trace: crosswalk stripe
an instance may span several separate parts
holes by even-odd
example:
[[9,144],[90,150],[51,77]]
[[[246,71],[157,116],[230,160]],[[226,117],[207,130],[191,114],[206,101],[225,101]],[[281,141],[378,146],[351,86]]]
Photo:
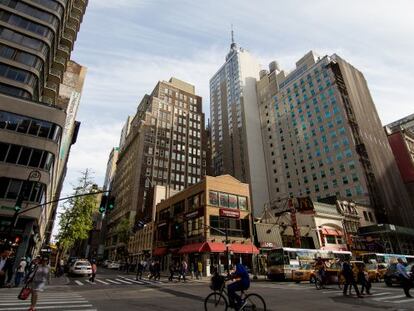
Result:
[[121,279],[118,278],[114,280],[127,284],[132,285],[130,284],[134,284],[133,283],[125,281]]
[[410,299],[406,299],[395,301],[384,301],[386,302],[390,302],[399,304],[402,303],[411,302],[412,304],[413,300],[412,298]]
[[119,284],[117,285],[121,284],[121,283],[114,281],[110,279],[106,279],[104,280],[114,284]]
[[372,293],[374,294],[370,295],[371,297],[375,296],[379,296],[383,295],[392,294],[389,292],[383,292],[379,293]]
[[141,281],[135,280],[128,278],[124,278],[126,277],[122,278],[127,281],[142,285],[146,284],[145,283]]
[[[64,304],[83,303],[87,303],[87,301],[63,301],[59,300],[55,301],[44,301],[40,300],[37,305],[59,304]],[[9,303],[0,303],[0,306],[10,306],[16,305],[17,302],[20,305],[30,305],[30,301],[24,301],[22,302],[16,301]]]
[[79,285],[80,286],[85,285],[83,283],[77,280],[75,280],[75,283]]
[[390,299],[394,299],[406,297],[405,295],[398,295],[396,296],[390,296],[377,298],[373,298],[373,300],[378,301],[386,300]]
[[[8,308],[10,307],[4,308],[0,308],[1,311],[5,311],[20,310],[27,310],[27,306],[23,306],[21,307],[14,307]],[[83,304],[81,305],[69,305],[63,306],[67,309],[68,308],[72,308],[89,307],[93,307],[92,304]],[[36,308],[37,310],[46,309],[55,309],[56,311],[56,306],[37,306]]]
[[108,285],[109,283],[101,280],[99,279],[94,280],[103,284]]
[[89,281],[91,280],[86,280],[86,282],[88,282],[90,284],[96,285],[96,283],[94,282]]

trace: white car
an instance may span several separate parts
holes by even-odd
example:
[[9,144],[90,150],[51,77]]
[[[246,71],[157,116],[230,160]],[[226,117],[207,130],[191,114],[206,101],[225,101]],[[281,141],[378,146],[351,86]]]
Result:
[[120,268],[120,264],[119,262],[111,261],[113,262],[108,262],[107,268],[110,269],[118,269]]
[[104,267],[108,267],[108,264],[112,262],[109,260],[105,260],[102,265]]
[[92,267],[89,261],[84,259],[85,260],[76,260],[73,264],[69,269],[69,274],[76,275],[81,275],[83,276],[88,275],[88,276],[92,274]]

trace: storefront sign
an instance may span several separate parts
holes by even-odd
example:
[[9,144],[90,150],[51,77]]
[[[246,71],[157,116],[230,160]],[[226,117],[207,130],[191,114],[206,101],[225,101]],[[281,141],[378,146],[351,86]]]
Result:
[[202,208],[186,213],[184,216],[186,220],[197,218],[203,215],[203,208]]
[[275,246],[273,242],[261,242],[260,245],[261,248],[274,248]]
[[221,208],[219,211],[220,216],[222,217],[237,218],[237,219],[240,218],[240,211],[235,209],[229,209]]

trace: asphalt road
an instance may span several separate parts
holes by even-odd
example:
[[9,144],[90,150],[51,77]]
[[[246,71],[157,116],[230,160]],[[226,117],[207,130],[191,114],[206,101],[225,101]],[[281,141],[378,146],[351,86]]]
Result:
[[[128,275],[123,272],[99,269],[95,284],[88,282],[87,278],[78,277],[58,280],[59,282],[54,281],[40,297],[38,310],[97,310],[101,311],[126,310],[174,310],[178,311],[195,310],[203,310],[203,300],[210,291],[208,280],[189,280],[185,283],[175,281],[170,283],[164,276],[159,283],[145,279],[137,281],[132,273]],[[414,300],[406,299],[401,288],[388,288],[383,283],[373,284],[372,295],[361,299],[354,297],[347,298],[342,296],[342,292],[334,285],[322,290],[316,290],[313,285],[262,281],[252,282],[249,292],[257,292],[265,298],[269,310],[336,310],[334,311],[355,309],[364,310],[414,310]],[[27,310],[27,302],[23,302],[16,299],[18,289],[0,289],[0,311],[7,310]]]

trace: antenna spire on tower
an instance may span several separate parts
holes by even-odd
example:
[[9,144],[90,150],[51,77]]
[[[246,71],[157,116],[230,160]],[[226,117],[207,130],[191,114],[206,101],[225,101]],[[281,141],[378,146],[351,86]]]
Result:
[[233,24],[231,24],[231,48],[235,48],[236,46],[236,44],[234,40],[234,37]]

